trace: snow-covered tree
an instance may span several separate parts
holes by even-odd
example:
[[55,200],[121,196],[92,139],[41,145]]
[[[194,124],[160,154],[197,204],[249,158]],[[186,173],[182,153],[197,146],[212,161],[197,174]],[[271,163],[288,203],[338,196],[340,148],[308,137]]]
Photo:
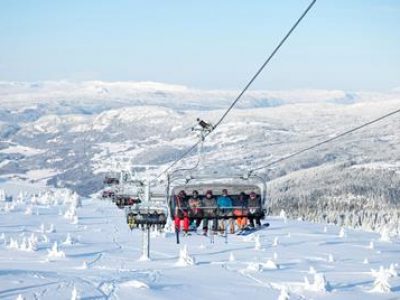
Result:
[[54,243],[51,250],[48,250],[48,258],[63,258],[65,257],[65,253],[62,251],[58,249],[58,244],[59,243],[55,242]]
[[327,292],[331,290],[331,288],[330,284],[326,279],[324,274],[320,273],[315,273],[313,283],[310,283],[310,282],[306,276],[305,279],[305,289],[307,290],[319,292]]
[[6,198],[6,195],[4,190],[0,189],[0,202],[5,202]]
[[231,253],[230,251],[229,262],[234,262],[235,261],[235,257],[232,251]]
[[380,265],[380,269],[377,271],[373,269],[371,271],[372,275],[375,279],[374,284],[374,286],[371,292],[383,293],[387,293],[391,291],[391,286],[389,283],[390,273],[381,266]]
[[71,300],[76,300],[80,299],[79,294],[78,296],[78,292],[75,285],[74,285],[71,296]]
[[279,300],[289,300],[290,298],[290,296],[287,290],[288,289],[282,288],[280,291],[280,293],[278,299]]
[[179,254],[179,258],[176,264],[178,266],[186,266],[193,265],[197,262],[195,262],[195,258],[189,255],[187,245],[184,245],[184,247],[180,249]]
[[257,233],[254,237],[255,246],[254,247],[255,250],[261,250],[262,248],[261,242],[260,239],[260,235],[258,234]]

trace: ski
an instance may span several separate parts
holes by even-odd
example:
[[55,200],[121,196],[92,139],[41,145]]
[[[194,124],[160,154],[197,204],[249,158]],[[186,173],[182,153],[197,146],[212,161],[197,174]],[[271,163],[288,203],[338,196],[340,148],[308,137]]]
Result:
[[252,228],[253,227],[248,227],[244,228],[241,232],[240,231],[237,235],[245,236],[253,233],[265,228],[269,227],[270,225],[269,223],[265,223],[260,226]]

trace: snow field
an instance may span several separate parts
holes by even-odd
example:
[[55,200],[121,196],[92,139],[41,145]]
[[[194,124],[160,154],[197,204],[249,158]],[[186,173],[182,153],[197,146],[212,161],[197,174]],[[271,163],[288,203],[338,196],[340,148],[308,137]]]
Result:
[[[400,242],[397,238],[390,242],[382,241],[379,234],[345,229],[345,235],[341,235],[342,228],[331,225],[321,225],[275,217],[267,218],[271,226],[248,236],[228,235],[227,241],[222,236],[215,236],[213,245],[210,238],[195,234],[181,238],[181,245],[176,245],[174,234],[151,234],[151,260],[141,262],[142,234],[139,230],[130,231],[125,221],[124,212],[111,203],[99,200],[81,199],[68,191],[52,191],[33,198],[28,194],[9,211],[3,208],[10,203],[0,203],[0,298],[15,299],[20,296],[26,299],[68,299],[87,298],[110,299],[168,299],[190,295],[190,299],[220,299],[229,295],[232,300],[250,297],[254,299],[392,299],[400,296],[399,260]],[[70,214],[64,215],[72,210],[79,219],[78,223],[71,222]],[[24,214],[28,206],[32,208],[32,214]]]

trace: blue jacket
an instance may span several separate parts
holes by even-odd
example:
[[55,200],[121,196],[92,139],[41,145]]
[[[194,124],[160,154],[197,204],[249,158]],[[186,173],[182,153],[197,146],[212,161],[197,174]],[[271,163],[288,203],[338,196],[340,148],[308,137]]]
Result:
[[232,208],[232,199],[228,196],[222,196],[224,195],[217,197],[217,206],[220,208]]

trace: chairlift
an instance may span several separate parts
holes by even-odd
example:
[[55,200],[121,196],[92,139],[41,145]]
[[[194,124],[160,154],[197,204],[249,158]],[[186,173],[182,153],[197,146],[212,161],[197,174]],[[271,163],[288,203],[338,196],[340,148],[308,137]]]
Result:
[[104,181],[103,179],[103,184],[106,186],[112,186],[117,185],[121,182],[120,181],[118,177],[110,176],[105,176]]
[[129,206],[133,206],[137,204],[141,203],[141,201],[138,196],[133,195],[129,194],[114,194],[114,195],[112,198],[113,202],[118,206],[118,208],[124,209],[122,208]]
[[130,189],[131,194],[134,193],[138,201],[127,201],[120,207],[126,209],[126,215],[127,223],[131,230],[135,228],[140,228],[144,229],[153,226],[159,229],[163,228],[166,224],[168,211],[165,201],[165,196],[160,193],[154,192],[150,192],[149,179],[141,180],[133,177],[130,181],[123,185],[128,190]]
[[[194,221],[199,218],[220,219],[233,219],[247,217],[256,217],[262,219],[266,216],[266,180],[259,176],[252,174],[246,174],[246,176],[223,174],[219,174],[215,172],[209,172],[208,175],[201,174],[197,175],[186,175],[182,174],[168,177],[167,197],[170,217],[175,218],[178,211],[183,210],[187,211],[190,222]],[[221,196],[223,190],[227,190],[229,196],[232,200],[232,207],[218,207],[216,204],[211,207],[204,206],[204,201],[200,201],[203,205],[196,207],[204,212],[198,216],[190,212],[192,208],[188,205],[185,207],[180,207],[178,199],[180,193],[183,191],[186,196],[183,202],[187,203],[193,192],[197,190],[200,200],[204,200],[208,191],[211,191],[214,198]],[[241,193],[249,201],[249,194],[256,195],[256,199],[245,205],[240,198]]]

